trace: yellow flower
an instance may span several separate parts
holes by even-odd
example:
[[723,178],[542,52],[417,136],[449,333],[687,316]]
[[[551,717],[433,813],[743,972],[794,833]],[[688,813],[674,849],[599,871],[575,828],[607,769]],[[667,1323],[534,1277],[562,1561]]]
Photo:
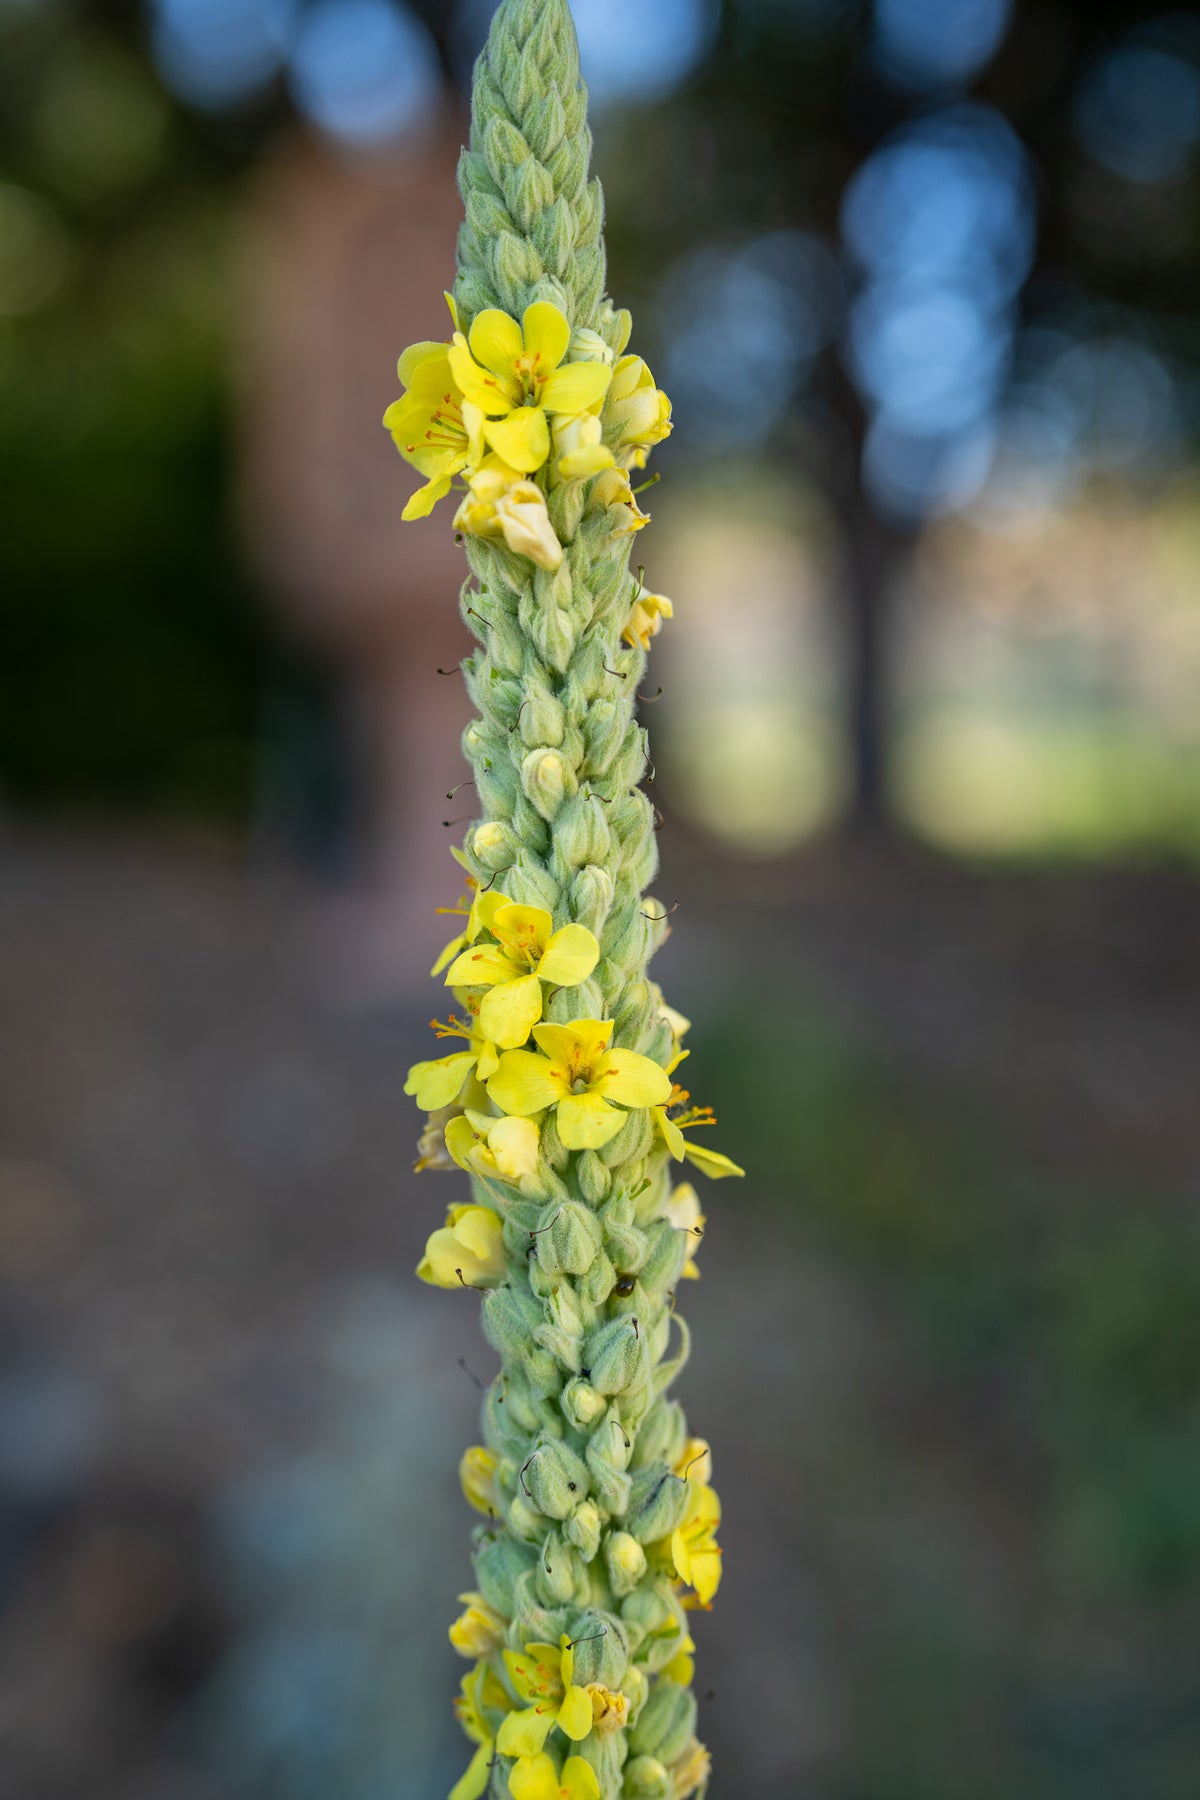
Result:
[[[431,1285],[449,1289],[461,1286],[476,1287],[499,1285],[506,1277],[501,1221],[489,1207],[459,1205],[449,1208],[446,1226],[428,1239],[425,1255],[417,1270],[418,1277]],[[452,1120],[447,1132],[453,1130],[458,1121]]]
[[619,444],[617,459],[623,468],[645,468],[650,449],[671,435],[673,430],[671,402],[666,394],[657,388],[648,365],[638,356],[628,355],[621,358],[615,369],[604,414],[605,434],[608,440]]
[[710,1780],[712,1763],[710,1754],[705,1746],[693,1737],[668,1771],[672,1781],[671,1800],[689,1800]]
[[[479,464],[484,455],[484,415],[480,408],[465,399],[454,378],[450,363],[450,347],[447,343],[423,342],[410,347],[399,360],[398,373],[407,392],[387,409],[383,421],[404,458],[427,477],[427,484],[410,499],[402,515],[406,521],[426,517],[449,491],[455,476]],[[456,325],[457,317],[452,297],[446,296]]]
[[[692,1143],[684,1135],[686,1130],[704,1127],[717,1123],[712,1108],[693,1108],[671,1119],[664,1107],[655,1107],[653,1116],[673,1158],[677,1161],[687,1159],[712,1179],[744,1175],[745,1171],[722,1154]],[[675,1103],[688,1097],[682,1089],[674,1088]]]
[[692,1485],[692,1500],[684,1522],[670,1538],[670,1559],[677,1576],[694,1590],[696,1598],[693,1604],[707,1609],[718,1589],[722,1573],[721,1554],[715,1535],[721,1516],[720,1501],[714,1489],[706,1484],[696,1483]]
[[569,1757],[564,1764],[561,1773],[557,1772],[553,1758],[543,1752],[534,1756],[520,1759],[510,1774],[509,1791],[514,1800],[600,1800],[600,1789],[597,1776],[589,1764],[580,1757]]
[[477,1590],[458,1595],[459,1602],[467,1609],[449,1628],[449,1640],[455,1651],[469,1659],[484,1658],[504,1643],[509,1622]]
[[593,1730],[601,1737],[612,1735],[626,1727],[629,1713],[629,1701],[624,1693],[610,1691],[600,1683],[589,1683],[586,1690],[592,1705]]
[[645,652],[649,652],[651,640],[659,634],[663,621],[674,618],[674,606],[666,597],[649,593],[640,582],[629,619],[622,634],[625,642],[631,647],[640,647]]
[[446,1129],[446,1145],[456,1163],[467,1172],[513,1185],[537,1172],[539,1157],[539,1130],[531,1119],[510,1117],[498,1118],[468,1109],[464,1114],[451,1120]]
[[486,1716],[487,1712],[510,1710],[511,1704],[498,1678],[485,1660],[481,1661],[462,1681],[459,1695],[454,1702],[457,1719],[468,1738],[478,1746],[469,1767],[451,1791],[448,1800],[479,1800],[489,1786],[491,1765],[495,1755],[495,1735]]
[[507,1113],[526,1117],[555,1107],[559,1137],[568,1150],[597,1149],[611,1141],[626,1121],[621,1107],[637,1109],[661,1105],[671,1090],[670,1078],[658,1064],[636,1052],[610,1049],[613,1021],[582,1020],[568,1026],[538,1025],[532,1032],[542,1054],[521,1050],[506,1051],[488,1086],[489,1097]]
[[663,1217],[679,1229],[688,1232],[693,1239],[688,1259],[683,1270],[683,1277],[689,1279],[699,1279],[701,1275],[694,1259],[704,1232],[706,1221],[695,1188],[690,1182],[683,1182],[674,1188],[663,1206]]
[[458,987],[485,986],[490,990],[480,1002],[480,1026],[484,1037],[505,1050],[524,1045],[543,1012],[542,983],[557,987],[574,987],[592,975],[601,952],[595,936],[582,925],[569,924],[554,932],[552,915],[542,908],[507,904],[491,912],[488,927],[496,943],[470,947],[457,957],[446,976],[447,985]]
[[602,471],[616,467],[616,459],[612,451],[604,445],[602,421],[597,411],[573,415],[560,415],[553,420],[552,434],[557,471],[562,480],[586,479]]
[[490,457],[468,477],[469,491],[455,516],[455,528],[470,535],[491,540],[502,540],[513,554],[522,555],[552,573],[563,563],[564,553],[549,518],[545,497],[538,485],[496,458]]
[[[493,888],[481,890],[473,877],[468,877],[468,886],[475,891],[469,911],[465,913],[467,923],[463,932],[456,937],[443,949],[430,973],[434,977],[442,973],[464,948],[476,941],[483,931],[489,927],[491,918],[497,910],[512,903],[507,897]],[[464,916],[465,898],[454,908],[439,908],[439,913],[456,916]]]
[[592,504],[607,508],[614,516],[612,524],[613,536],[628,535],[645,528],[650,522],[650,516],[639,509],[627,472],[620,468],[611,468],[600,472],[591,491]]
[[456,380],[465,398],[486,416],[484,432],[489,444],[512,469],[528,475],[542,468],[549,458],[551,446],[546,414],[573,415],[589,412],[608,390],[614,372],[602,361],[582,361],[562,366],[570,348],[571,330],[565,315],[550,302],[536,302],[525,311],[523,325],[499,309],[486,309],[475,318],[468,339],[457,332],[448,357]]
[[506,1649],[503,1656],[514,1690],[526,1706],[507,1715],[496,1740],[501,1755],[531,1759],[540,1753],[553,1727],[558,1724],[569,1739],[580,1741],[588,1736],[593,1726],[593,1705],[587,1691],[573,1682],[574,1656],[569,1636],[563,1633],[558,1647],[535,1643],[526,1645],[524,1654]]
[[497,1479],[499,1460],[495,1453],[482,1446],[472,1446],[464,1453],[459,1466],[460,1481],[465,1498],[474,1509],[486,1516],[496,1516],[501,1512],[502,1502]]

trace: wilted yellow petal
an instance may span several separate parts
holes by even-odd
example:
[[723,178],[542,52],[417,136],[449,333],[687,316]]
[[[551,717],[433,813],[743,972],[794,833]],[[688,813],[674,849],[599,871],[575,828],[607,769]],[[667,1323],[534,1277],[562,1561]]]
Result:
[[744,1169],[722,1154],[710,1150],[689,1140],[685,1140],[685,1149],[688,1159],[706,1175],[713,1180],[733,1176],[741,1177],[745,1175]]

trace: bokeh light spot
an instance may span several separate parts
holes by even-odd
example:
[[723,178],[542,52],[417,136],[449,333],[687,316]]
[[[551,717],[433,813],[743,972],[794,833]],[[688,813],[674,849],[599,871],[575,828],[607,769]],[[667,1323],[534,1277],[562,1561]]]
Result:
[[1075,128],[1083,146],[1096,161],[1129,180],[1152,184],[1181,172],[1200,142],[1200,71],[1180,57],[1148,45],[1133,43],[1120,48],[1094,68],[1080,90],[1075,109]]
[[441,81],[437,52],[427,31],[409,12],[386,0],[321,0],[305,16],[291,58],[290,87],[299,108],[322,130],[346,144],[364,147],[392,142],[425,122],[436,105]]
[[0,182],[0,317],[13,317],[35,312],[55,297],[69,274],[71,255],[64,229],[52,209],[38,196],[14,185]]
[[174,92],[193,105],[216,110],[249,100],[268,86],[280,70],[295,23],[295,0],[153,0],[153,36],[154,56],[165,81]]
[[876,0],[876,51],[883,70],[898,84],[923,89],[967,84],[992,59],[1006,35],[1012,12],[1012,0]]

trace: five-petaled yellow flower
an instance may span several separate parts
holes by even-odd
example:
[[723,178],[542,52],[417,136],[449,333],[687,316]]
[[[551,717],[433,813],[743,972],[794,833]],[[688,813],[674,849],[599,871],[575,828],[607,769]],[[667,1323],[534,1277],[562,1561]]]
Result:
[[593,1769],[583,1758],[575,1756],[567,1758],[560,1773],[550,1755],[543,1752],[517,1762],[509,1776],[509,1791],[514,1800],[600,1800],[600,1789],[598,1779]]
[[626,1121],[625,1109],[660,1107],[671,1093],[670,1076],[652,1059],[631,1051],[610,1048],[614,1021],[582,1020],[570,1025],[538,1025],[532,1033],[541,1053],[517,1049],[505,1052],[488,1086],[489,1097],[507,1113],[527,1117],[555,1107],[559,1138],[568,1150],[600,1149],[615,1137]]
[[402,517],[407,521],[425,518],[450,491],[455,476],[479,465],[485,455],[483,411],[464,399],[451,373],[449,345],[422,342],[404,352],[397,369],[407,392],[389,407],[382,420],[403,456],[427,478],[425,486],[416,491],[405,507]]
[[[490,1208],[471,1205],[456,1205],[449,1208],[446,1226],[429,1237],[424,1257],[416,1270],[418,1277],[430,1285],[451,1289],[461,1286],[482,1287],[499,1285],[506,1277],[501,1221]],[[459,1122],[452,1119],[448,1132]]]
[[567,924],[555,932],[551,913],[541,908],[507,903],[489,912],[488,928],[496,942],[491,944],[476,943],[459,954],[446,974],[446,984],[453,987],[488,987],[478,1009],[482,1037],[505,1050],[523,1046],[543,1013],[542,983],[555,987],[574,987],[592,975],[601,954],[595,935],[579,924]]
[[527,1644],[524,1653],[505,1650],[504,1659],[514,1691],[526,1704],[523,1709],[512,1711],[504,1721],[496,1741],[501,1754],[514,1757],[532,1757],[541,1752],[552,1729],[558,1724],[570,1740],[580,1741],[588,1736],[593,1726],[593,1703],[586,1689],[574,1683],[574,1652],[568,1635],[563,1633],[558,1647],[536,1643]]
[[561,310],[549,302],[536,302],[526,310],[522,324],[498,309],[487,309],[476,316],[468,338],[457,332],[449,354],[450,367],[464,399],[487,416],[484,431],[488,443],[511,469],[527,475],[540,470],[551,456],[551,438],[546,415],[576,415],[588,412],[608,391],[614,372],[602,361],[584,361],[563,365],[571,344],[571,327]]
[[532,1119],[515,1117],[496,1118],[470,1109],[450,1120],[446,1127],[446,1145],[455,1162],[467,1172],[513,1185],[537,1172],[539,1157],[539,1131]]
[[629,618],[622,635],[625,642],[631,647],[639,647],[645,652],[649,651],[652,639],[658,635],[664,621],[674,618],[674,608],[672,602],[664,596],[649,593],[639,582]]

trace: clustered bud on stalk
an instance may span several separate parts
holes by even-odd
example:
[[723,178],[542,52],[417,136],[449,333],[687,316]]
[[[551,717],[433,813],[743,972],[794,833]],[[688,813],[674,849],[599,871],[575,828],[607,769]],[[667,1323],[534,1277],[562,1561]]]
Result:
[[502,1364],[483,1401],[482,1437],[460,1466],[465,1497],[483,1518],[475,1533],[475,1580],[449,1638],[471,1665],[455,1706],[475,1753],[449,1800],[686,1800],[707,1790],[710,1757],[697,1737],[689,1613],[710,1607],[721,1575],[711,1457],[669,1392],[688,1355],[689,1333],[674,1304],[679,1280],[694,1276],[705,1220],[691,1183],[673,1184],[672,1164],[689,1160],[709,1178],[743,1173],[689,1133],[714,1121],[674,1079],[689,1022],[667,1005],[646,967],[668,929],[666,908],[645,896],[657,867],[654,809],[640,787],[648,767],[646,736],[633,714],[652,641],[674,609],[630,572],[631,546],[647,522],[630,479],[671,431],[671,405],[641,358],[627,352],[633,321],[606,298],[602,190],[590,176],[591,136],[567,0],[502,0],[476,71],[471,141],[459,168],[465,211],[448,342],[417,344],[399,360],[404,393],[384,417],[400,451],[426,478],[405,516],[423,518],[454,488],[472,577],[463,590],[462,613],[479,646],[463,665],[476,715],[463,736],[481,807],[458,858],[467,874],[462,931],[435,965],[458,1009],[433,1029],[461,1047],[411,1069],[406,1089],[429,1116],[417,1168],[466,1169],[473,1193],[431,1237],[418,1274],[440,1287],[482,1290],[482,1325]]

